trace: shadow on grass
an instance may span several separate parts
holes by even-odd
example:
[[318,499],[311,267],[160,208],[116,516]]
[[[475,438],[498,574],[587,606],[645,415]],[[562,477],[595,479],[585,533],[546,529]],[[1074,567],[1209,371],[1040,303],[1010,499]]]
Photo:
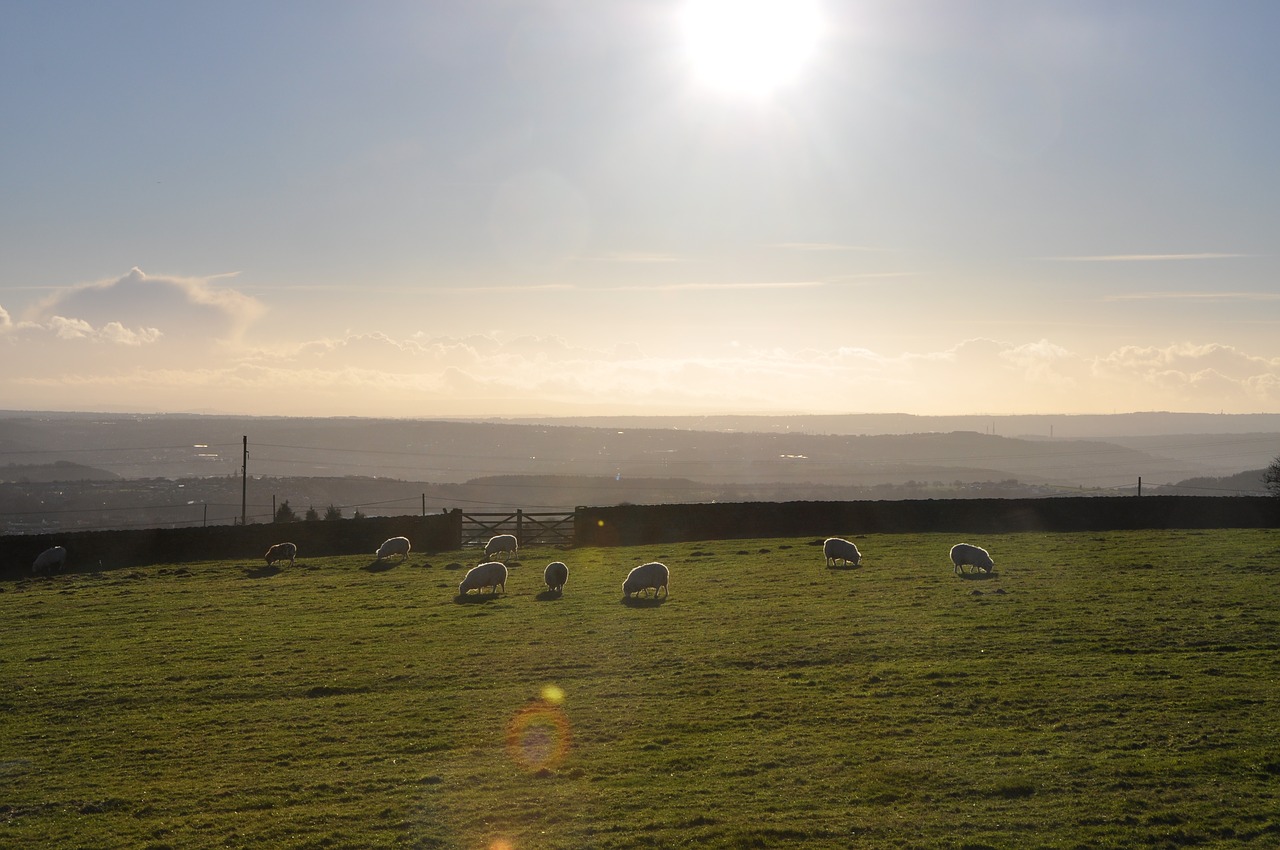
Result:
[[976,580],[988,580],[994,578],[998,578],[999,573],[994,570],[990,572],[961,572],[955,574],[958,578],[971,581]]
[[562,598],[563,594],[563,590],[555,590],[547,589],[537,594],[535,598],[538,601],[545,602],[558,600]]
[[373,573],[388,571],[398,565],[397,563],[383,560],[376,560],[362,568],[365,571]]
[[651,597],[650,596],[633,596],[623,597],[621,604],[626,607],[633,608],[655,608],[659,607],[666,602],[669,597],[665,595]]
[[445,570],[459,570],[464,568],[463,564],[457,562],[453,562],[445,566]]
[[457,594],[454,599],[455,604],[463,605],[486,604],[504,597],[501,593],[493,592],[485,594],[484,593],[472,594]]
[[268,578],[279,574],[283,571],[280,567],[273,565],[268,565],[261,567],[254,567],[246,568],[245,575],[247,578],[256,579]]
[[827,566],[827,569],[835,571],[850,571],[863,568],[861,564],[843,563],[845,564],[831,564]]

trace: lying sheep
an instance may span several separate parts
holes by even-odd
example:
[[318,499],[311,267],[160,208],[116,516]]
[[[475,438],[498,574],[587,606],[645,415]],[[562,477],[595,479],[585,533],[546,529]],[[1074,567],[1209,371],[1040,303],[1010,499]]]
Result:
[[465,595],[472,590],[480,591],[487,587],[493,588],[493,594],[497,593],[500,586],[505,594],[505,582],[508,576],[507,566],[500,562],[494,561],[480,564],[468,571],[459,585],[459,595]]
[[515,535],[509,534],[502,534],[491,537],[485,546],[484,555],[485,560],[491,559],[500,554],[505,555],[509,552],[511,558],[516,557],[518,550],[518,544]]
[[272,565],[277,561],[288,560],[292,567],[294,564],[297,552],[297,548],[295,544],[290,542],[273,544],[267,551],[265,555],[265,559],[268,566]]
[[563,593],[563,587],[567,580],[568,574],[568,570],[567,565],[562,562],[557,561],[548,564],[544,572],[544,581],[550,591]]
[[64,569],[66,560],[66,550],[63,546],[59,545],[45,550],[38,555],[31,566],[33,575],[56,571],[60,572]]
[[950,551],[950,557],[953,564],[953,574],[965,572],[962,567],[968,566],[989,574],[994,568],[994,564],[990,555],[985,549],[965,543],[960,543],[953,546]]
[[404,537],[395,537],[387,540],[379,547],[376,553],[376,560],[380,561],[395,555],[400,555],[402,561],[408,558],[411,548],[410,541]]
[[855,544],[847,540],[839,538],[829,538],[824,541],[823,549],[827,567],[834,567],[837,561],[842,561],[844,565],[860,566],[861,555]]
[[648,597],[648,589],[653,589],[655,598],[660,588],[665,595],[669,595],[669,571],[666,565],[656,562],[651,562],[632,569],[624,581],[623,588],[624,598],[629,598],[632,594],[643,592]]

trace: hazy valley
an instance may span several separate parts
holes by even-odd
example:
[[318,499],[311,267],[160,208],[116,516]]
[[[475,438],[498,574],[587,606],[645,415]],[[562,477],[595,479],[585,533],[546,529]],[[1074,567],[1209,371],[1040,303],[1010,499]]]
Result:
[[[322,515],[328,506],[368,515],[465,510],[566,509],[583,504],[987,497],[1136,493],[1186,481],[1199,496],[1262,490],[1248,475],[1224,482],[1218,479],[1264,468],[1280,451],[1280,415],[1153,414],[1076,417],[1013,417],[805,416],[494,420],[315,419],[177,415],[144,416],[12,412],[0,414],[0,522],[9,533],[54,528],[216,523],[267,521],[285,499],[300,517],[312,506]],[[247,480],[241,480],[247,445]]]

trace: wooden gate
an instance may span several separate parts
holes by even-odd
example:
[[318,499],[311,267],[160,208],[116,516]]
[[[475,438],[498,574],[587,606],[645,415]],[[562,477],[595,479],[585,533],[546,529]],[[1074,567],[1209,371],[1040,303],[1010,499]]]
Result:
[[574,512],[530,513],[518,510],[513,513],[463,513],[461,535],[463,547],[478,545],[483,546],[491,536],[501,534],[515,534],[520,547],[535,545],[572,545],[574,541]]

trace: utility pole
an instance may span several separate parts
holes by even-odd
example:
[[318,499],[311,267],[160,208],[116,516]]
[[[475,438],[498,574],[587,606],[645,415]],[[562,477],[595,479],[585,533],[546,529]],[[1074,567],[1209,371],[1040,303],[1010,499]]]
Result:
[[1139,475],[1137,485],[1137,495],[1140,497],[1142,494],[1142,479]]
[[247,461],[248,457],[247,438],[247,434],[243,438],[242,482],[242,509],[241,526],[247,525]]

